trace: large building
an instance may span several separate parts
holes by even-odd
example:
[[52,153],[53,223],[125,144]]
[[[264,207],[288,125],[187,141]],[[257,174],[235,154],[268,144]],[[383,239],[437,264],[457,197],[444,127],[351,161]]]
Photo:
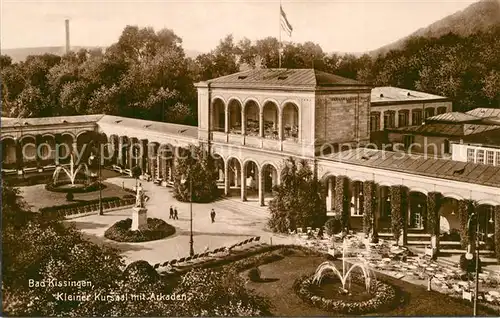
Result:
[[[284,160],[290,156],[308,160],[325,184],[327,210],[347,216],[352,228],[361,228],[366,221],[381,231],[389,231],[392,212],[401,211],[405,227],[421,233],[436,234],[429,220],[431,215],[448,226],[448,230],[460,228],[471,202],[475,202],[481,215],[481,230],[485,237],[493,233],[494,228],[500,226],[500,167],[475,163],[432,158],[364,148],[370,138],[371,111],[378,106],[370,105],[371,93],[370,87],[356,81],[310,69],[262,69],[242,72],[195,84],[198,90],[198,127],[186,126],[105,115],[20,119],[13,119],[2,122],[1,132],[3,155],[2,173],[22,174],[34,170],[53,169],[55,165],[64,163],[56,157],[55,145],[66,145],[64,150],[58,150],[58,156],[80,150],[98,133],[110,144],[106,164],[128,170],[137,164],[156,179],[171,181],[178,149],[194,144],[204,145],[218,156],[217,164],[225,194],[229,196],[237,195],[243,200],[257,200],[263,206],[271,195],[272,185],[279,184]],[[450,111],[448,101],[444,100],[435,105],[436,112]],[[422,112],[427,108],[425,102],[419,101]],[[41,145],[47,150],[36,152]],[[495,221],[494,227],[489,222],[490,218]]]

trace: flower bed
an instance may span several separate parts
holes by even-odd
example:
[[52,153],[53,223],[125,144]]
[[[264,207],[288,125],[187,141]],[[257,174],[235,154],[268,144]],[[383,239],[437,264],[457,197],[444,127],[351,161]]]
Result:
[[[377,312],[388,309],[396,303],[397,295],[394,287],[378,280],[372,281],[370,291],[373,296],[371,299],[357,302],[352,302],[341,300],[325,298],[317,295],[312,291],[316,284],[313,280],[312,276],[303,276],[294,283],[294,289],[298,296],[304,301],[311,304],[316,307],[332,312],[346,314],[359,314]],[[351,278],[353,283],[360,284],[364,284],[363,278],[358,274],[352,274]]]
[[148,218],[146,227],[143,230],[131,231],[132,219],[128,218],[127,219],[118,221],[108,229],[105,232],[104,236],[109,239],[120,242],[143,242],[157,240],[173,235],[175,232],[175,228],[171,225],[160,219],[156,218]]
[[[86,213],[98,210],[99,206],[99,200],[97,199],[95,200],[75,202],[69,204],[47,207],[42,208],[38,211],[45,217],[58,216],[63,216],[77,214]],[[136,199],[121,199],[118,197],[103,197],[102,202],[103,208],[104,210],[117,207],[129,205],[134,203]]]

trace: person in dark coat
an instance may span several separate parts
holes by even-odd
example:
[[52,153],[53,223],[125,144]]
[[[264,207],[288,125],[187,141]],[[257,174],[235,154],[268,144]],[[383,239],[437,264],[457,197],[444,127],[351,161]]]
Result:
[[174,211],[172,206],[170,206],[170,210],[169,219],[173,219],[174,217]]
[[215,218],[216,214],[214,209],[212,209],[210,213],[210,215],[212,223],[216,222],[215,221]]
[[176,206],[174,209],[174,219],[178,220],[178,212]]

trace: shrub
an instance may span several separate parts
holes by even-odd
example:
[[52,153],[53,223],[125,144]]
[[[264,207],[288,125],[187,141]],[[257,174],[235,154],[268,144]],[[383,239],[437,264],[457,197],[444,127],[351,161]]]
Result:
[[[459,264],[460,268],[468,273],[472,273],[476,271],[476,255],[473,255],[473,258],[470,260],[466,259],[465,254],[462,254],[460,257]],[[479,265],[478,263],[479,271],[480,273],[481,271],[482,265],[481,260],[480,258],[479,261]]]
[[326,231],[327,235],[334,235],[340,233],[342,230],[342,224],[340,218],[341,217],[333,217],[335,218],[330,218],[325,224]]
[[494,225],[495,223],[494,234],[494,238],[495,242],[494,242],[496,258],[500,263],[500,205],[495,208],[494,218],[495,216]]
[[261,280],[261,273],[258,267],[253,267],[255,268],[250,269],[248,273],[248,278],[253,282],[260,282]]
[[131,194],[127,194],[122,197],[124,199],[135,199],[135,196]]
[[74,194],[72,192],[68,192],[66,195],[66,200],[69,201],[73,201],[74,199]]
[[[100,203],[99,202],[100,201],[97,199],[93,200],[76,202],[68,204],[55,206],[45,207],[38,210],[44,215],[57,214],[59,211],[64,210],[70,209],[83,208],[90,205],[96,204]],[[117,197],[104,197],[103,199],[102,197],[102,202],[119,202],[121,198]]]
[[131,229],[132,223],[132,219],[128,218],[119,221],[106,230],[104,236],[109,239],[120,242],[143,242],[157,240],[173,235],[175,232],[175,228],[171,225],[160,219],[156,218],[147,218],[147,224],[144,229],[133,231]]

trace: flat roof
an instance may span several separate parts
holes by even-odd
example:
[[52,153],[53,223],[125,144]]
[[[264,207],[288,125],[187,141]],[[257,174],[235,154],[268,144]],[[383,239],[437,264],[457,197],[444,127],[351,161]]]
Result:
[[362,166],[418,175],[470,183],[500,188],[500,166],[492,166],[467,162],[455,161],[439,158],[419,156],[420,155],[385,151],[366,148],[357,148],[320,157],[322,159]]
[[48,117],[28,118],[8,118],[2,117],[1,127],[9,127],[32,126],[50,125],[65,124],[70,124],[91,123],[96,122],[105,115],[99,114],[94,115],[87,115],[65,116]]
[[382,105],[400,103],[408,103],[422,101],[441,101],[450,100],[446,97],[402,88],[387,86],[383,87],[374,87],[371,92],[371,103],[377,105]]
[[465,112],[468,114],[474,116],[483,118],[488,117],[499,117],[500,119],[500,109],[494,108],[478,108]]
[[452,122],[456,122],[458,123],[463,122],[474,121],[478,121],[482,120],[482,118],[468,114],[459,112],[449,112],[430,117],[425,120],[428,121],[435,121]]
[[98,122],[98,124],[103,123],[111,125],[121,126],[121,127],[125,126],[129,128],[133,128],[162,133],[173,135],[186,136],[184,137],[197,138],[198,136],[198,127],[196,126],[183,125],[170,123],[145,120],[133,118],[124,117],[108,115],[104,115]]
[[214,88],[265,88],[263,89],[278,88],[288,89],[297,88],[302,88],[313,89],[317,87],[346,87],[350,86],[361,87],[368,89],[370,86],[355,80],[324,72],[313,69],[288,69],[283,68],[279,69],[252,69],[216,78],[203,82],[196,83],[196,87],[203,87],[209,85]]
[[480,135],[485,132],[492,131],[500,129],[500,125],[471,124],[455,123],[431,123],[433,122],[422,125],[401,127],[397,128],[391,128],[387,131],[394,132],[409,133],[417,135],[428,135],[451,136],[455,136]]

